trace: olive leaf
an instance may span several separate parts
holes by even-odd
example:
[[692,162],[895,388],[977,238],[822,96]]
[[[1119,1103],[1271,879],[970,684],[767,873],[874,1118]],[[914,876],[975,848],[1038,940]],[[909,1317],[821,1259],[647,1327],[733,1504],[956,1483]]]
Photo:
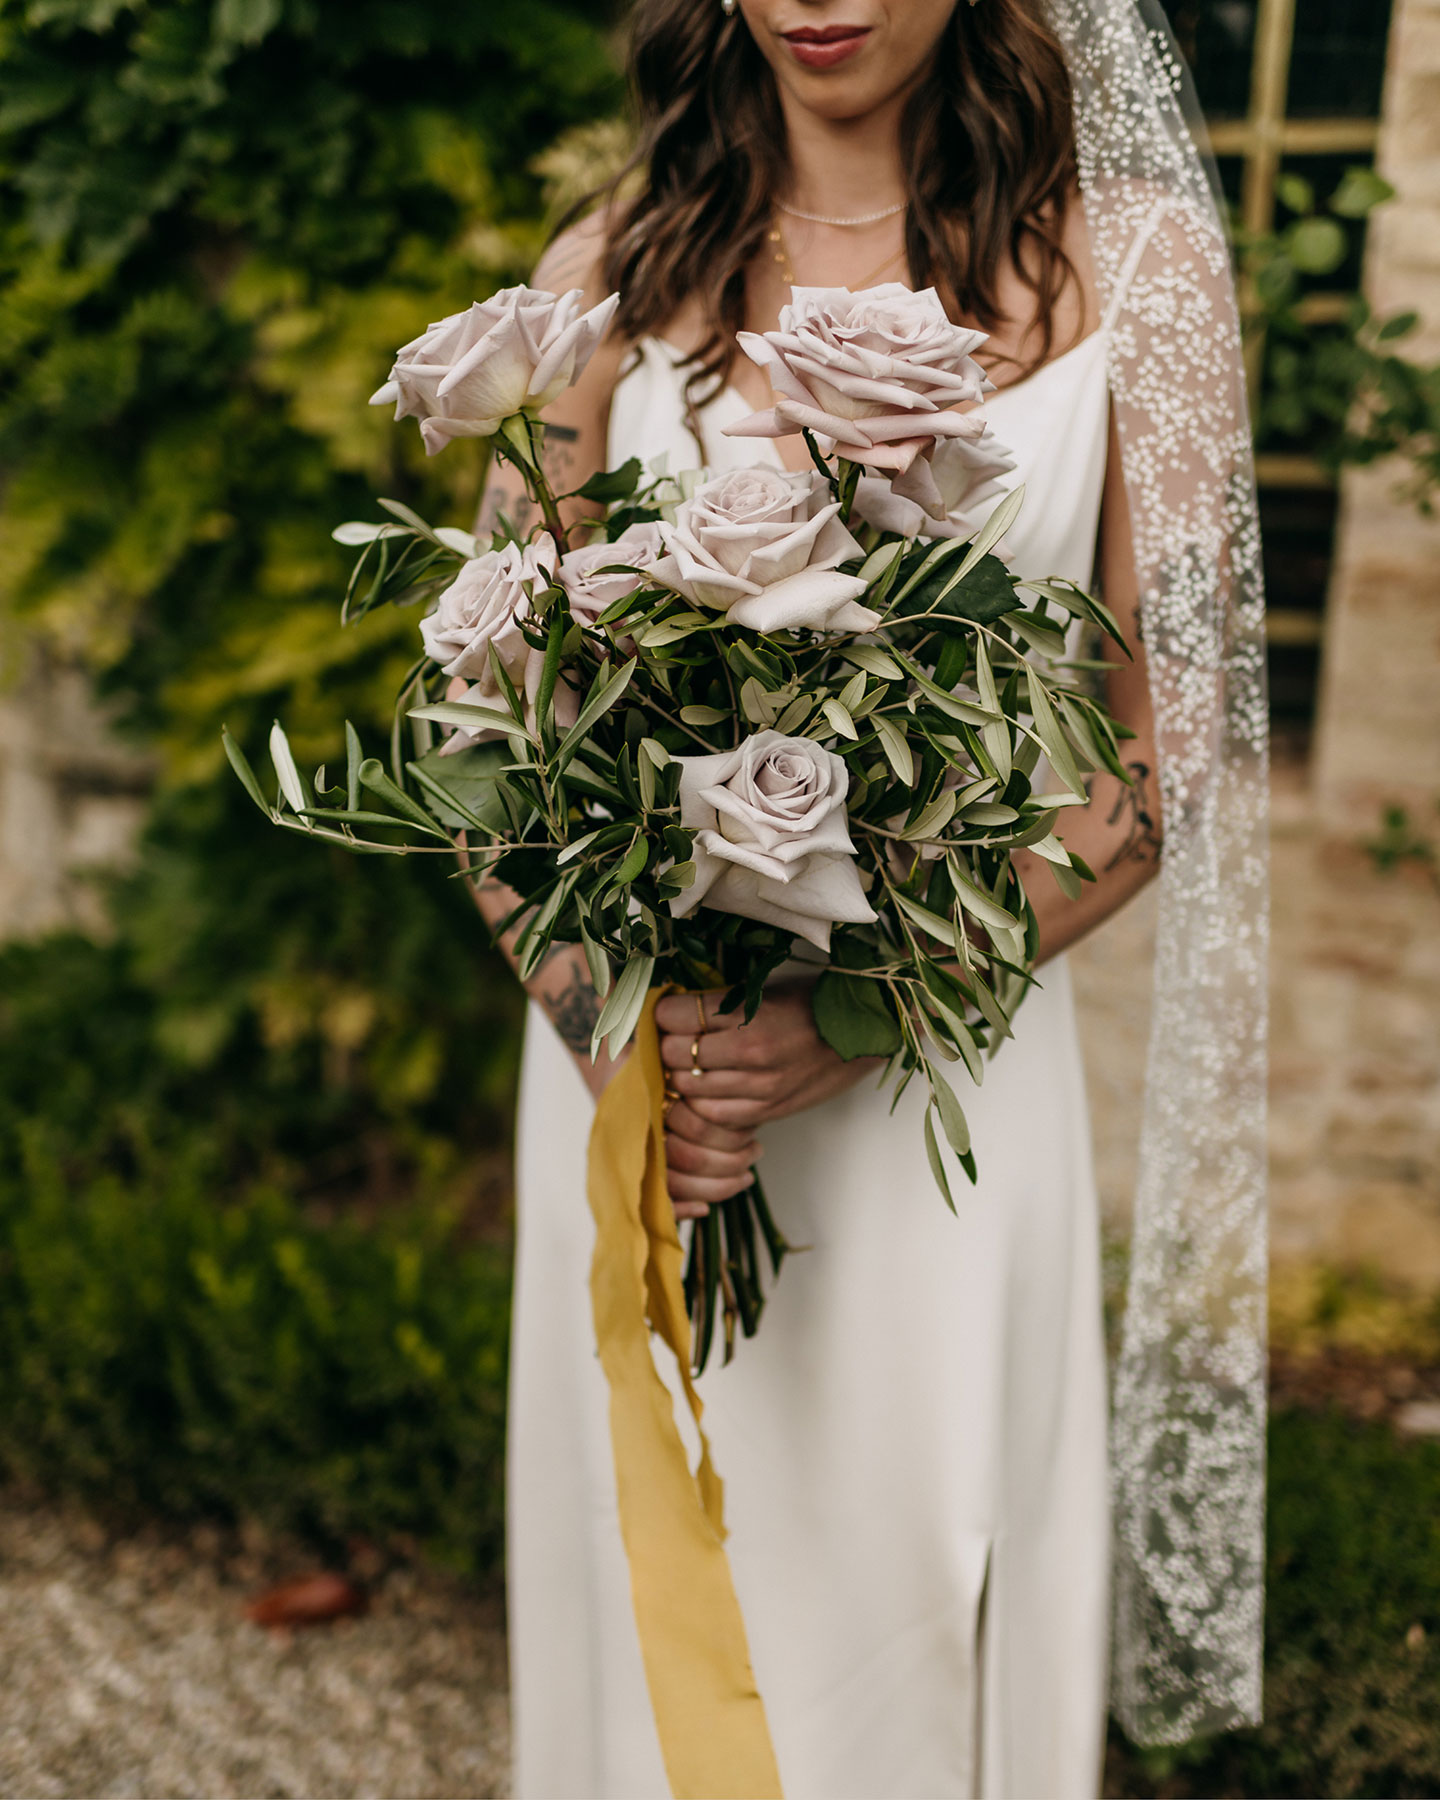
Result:
[[892,1055],[901,1045],[901,1034],[883,984],[831,968],[819,977],[811,992],[811,1008],[819,1035],[844,1060]]

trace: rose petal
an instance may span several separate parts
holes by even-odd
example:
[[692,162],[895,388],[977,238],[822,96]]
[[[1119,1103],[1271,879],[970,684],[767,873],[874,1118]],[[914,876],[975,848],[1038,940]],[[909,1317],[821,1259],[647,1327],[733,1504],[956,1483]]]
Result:
[[763,633],[804,628],[816,630],[834,629],[837,615],[848,608],[849,629],[864,631],[873,629],[880,621],[880,614],[851,604],[866,591],[866,583],[857,576],[848,576],[833,570],[809,569],[730,605],[728,616],[732,622]]
[[808,392],[791,372],[779,347],[760,334],[742,332],[737,334],[737,343],[749,359],[766,371],[776,392],[801,401],[809,400]]
[[892,532],[904,537],[931,533],[936,523],[928,517],[918,504],[897,494],[893,484],[880,477],[862,475],[857,484],[853,504],[853,515],[881,532]]
[[712,830],[700,832],[698,840],[711,855],[724,862],[745,867],[783,885],[789,882],[797,871],[789,866],[786,861],[768,853],[757,844],[740,842],[726,838],[723,833]]
[[722,427],[722,435],[741,437],[753,436],[774,438],[793,435],[796,428],[787,421],[781,419],[774,407],[753,413],[730,425]]
[[432,456],[442,451],[451,440],[458,438],[491,436],[499,427],[499,419],[464,421],[432,417],[421,420],[420,430],[426,453]]
[[853,863],[845,858],[816,857],[803,874],[784,885],[733,864],[724,868],[708,894],[710,907],[750,917],[802,937],[828,953],[832,925],[839,922],[872,923],[877,916],[867,902]]

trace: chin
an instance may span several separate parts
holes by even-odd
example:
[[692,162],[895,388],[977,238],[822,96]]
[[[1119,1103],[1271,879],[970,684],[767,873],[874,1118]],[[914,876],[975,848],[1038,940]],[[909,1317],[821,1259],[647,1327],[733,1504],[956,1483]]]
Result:
[[789,83],[796,99],[810,112],[821,118],[833,121],[842,121],[866,116],[885,104],[893,95],[897,88],[853,76],[847,71],[844,79],[839,75],[810,75]]

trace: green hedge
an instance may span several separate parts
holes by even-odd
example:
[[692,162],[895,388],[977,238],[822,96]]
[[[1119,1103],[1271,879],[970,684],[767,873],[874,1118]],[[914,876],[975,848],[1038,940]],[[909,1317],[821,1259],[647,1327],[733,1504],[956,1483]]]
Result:
[[[309,856],[274,855],[277,837],[237,788],[238,798],[219,785],[168,797],[151,829],[144,864],[111,897],[117,931],[103,943],[72,934],[0,947],[0,1179],[16,1179],[20,1128],[39,1124],[64,1151],[64,1169],[74,1181],[133,1165],[136,1155],[205,1152],[215,1193],[228,1197],[261,1177],[307,1199],[393,1198],[420,1185],[433,1192],[463,1182],[476,1160],[505,1139],[512,1100],[521,997],[511,974],[489,948],[465,891],[439,873],[417,882],[407,866],[303,847]],[[210,855],[195,853],[209,835]]]
[[306,1194],[358,1156],[390,1193],[503,1137],[518,1006],[465,897],[437,861],[358,863],[273,832],[257,816],[223,762],[219,732],[226,722],[260,760],[271,717],[283,713],[307,759],[334,754],[336,721],[347,713],[375,737],[389,728],[389,697],[419,644],[412,612],[336,630],[347,559],[328,536],[333,523],[370,510],[377,487],[455,523],[470,523],[483,467],[478,450],[433,462],[365,402],[397,346],[428,320],[521,275],[539,247],[547,198],[536,157],[616,104],[606,4],[559,0],[0,0],[0,659],[12,673],[35,641],[85,666],[159,765],[159,788],[138,871],[113,898],[114,941],[92,952],[64,938],[6,959],[0,971],[0,1178],[14,1170],[7,1120],[38,1117],[87,1158],[69,1177],[88,1180],[109,1144],[212,1141],[217,1194],[233,1194],[258,1174]]
[[1257,1800],[1318,1796],[1373,1796],[1389,1800],[1440,1793],[1440,1443],[1398,1439],[1387,1427],[1291,1409],[1271,1418],[1265,1722],[1258,1730],[1233,1733],[1172,1752],[1136,1753],[1114,1734],[1108,1791],[1127,1796],[1250,1796]]
[[220,1201],[203,1151],[140,1161],[130,1176],[98,1175],[77,1184],[55,1147],[28,1133],[19,1178],[0,1179],[0,1462],[12,1473],[110,1505],[183,1516],[253,1517],[334,1545],[357,1535],[383,1544],[399,1537],[466,1571],[493,1571],[501,1558],[508,1259],[502,1248],[459,1241],[444,1214],[414,1208],[376,1227],[316,1226],[274,1191]]
[[[399,1535],[464,1570],[493,1572],[500,1558],[508,1264],[503,1248],[459,1240],[442,1212],[414,1208],[373,1227],[317,1227],[273,1191],[219,1202],[202,1147],[155,1162],[138,1152],[131,1172],[73,1179],[59,1150],[34,1128],[23,1132],[20,1176],[0,1179],[0,1462],[46,1485],[176,1516],[253,1515],[335,1545],[356,1534],[382,1543]],[[1398,1440],[1386,1427],[1294,1410],[1277,1415],[1271,1427],[1266,1724],[1168,1753],[1139,1754],[1113,1742],[1110,1789],[1123,1795],[1418,1796],[1440,1792],[1440,1513],[1440,1443]]]

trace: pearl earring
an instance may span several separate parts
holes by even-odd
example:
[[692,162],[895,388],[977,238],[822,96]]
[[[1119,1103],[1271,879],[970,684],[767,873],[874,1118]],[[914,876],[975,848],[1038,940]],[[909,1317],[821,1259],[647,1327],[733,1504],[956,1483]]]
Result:
[[721,9],[726,18],[732,18],[736,10],[738,0],[721,0]]

